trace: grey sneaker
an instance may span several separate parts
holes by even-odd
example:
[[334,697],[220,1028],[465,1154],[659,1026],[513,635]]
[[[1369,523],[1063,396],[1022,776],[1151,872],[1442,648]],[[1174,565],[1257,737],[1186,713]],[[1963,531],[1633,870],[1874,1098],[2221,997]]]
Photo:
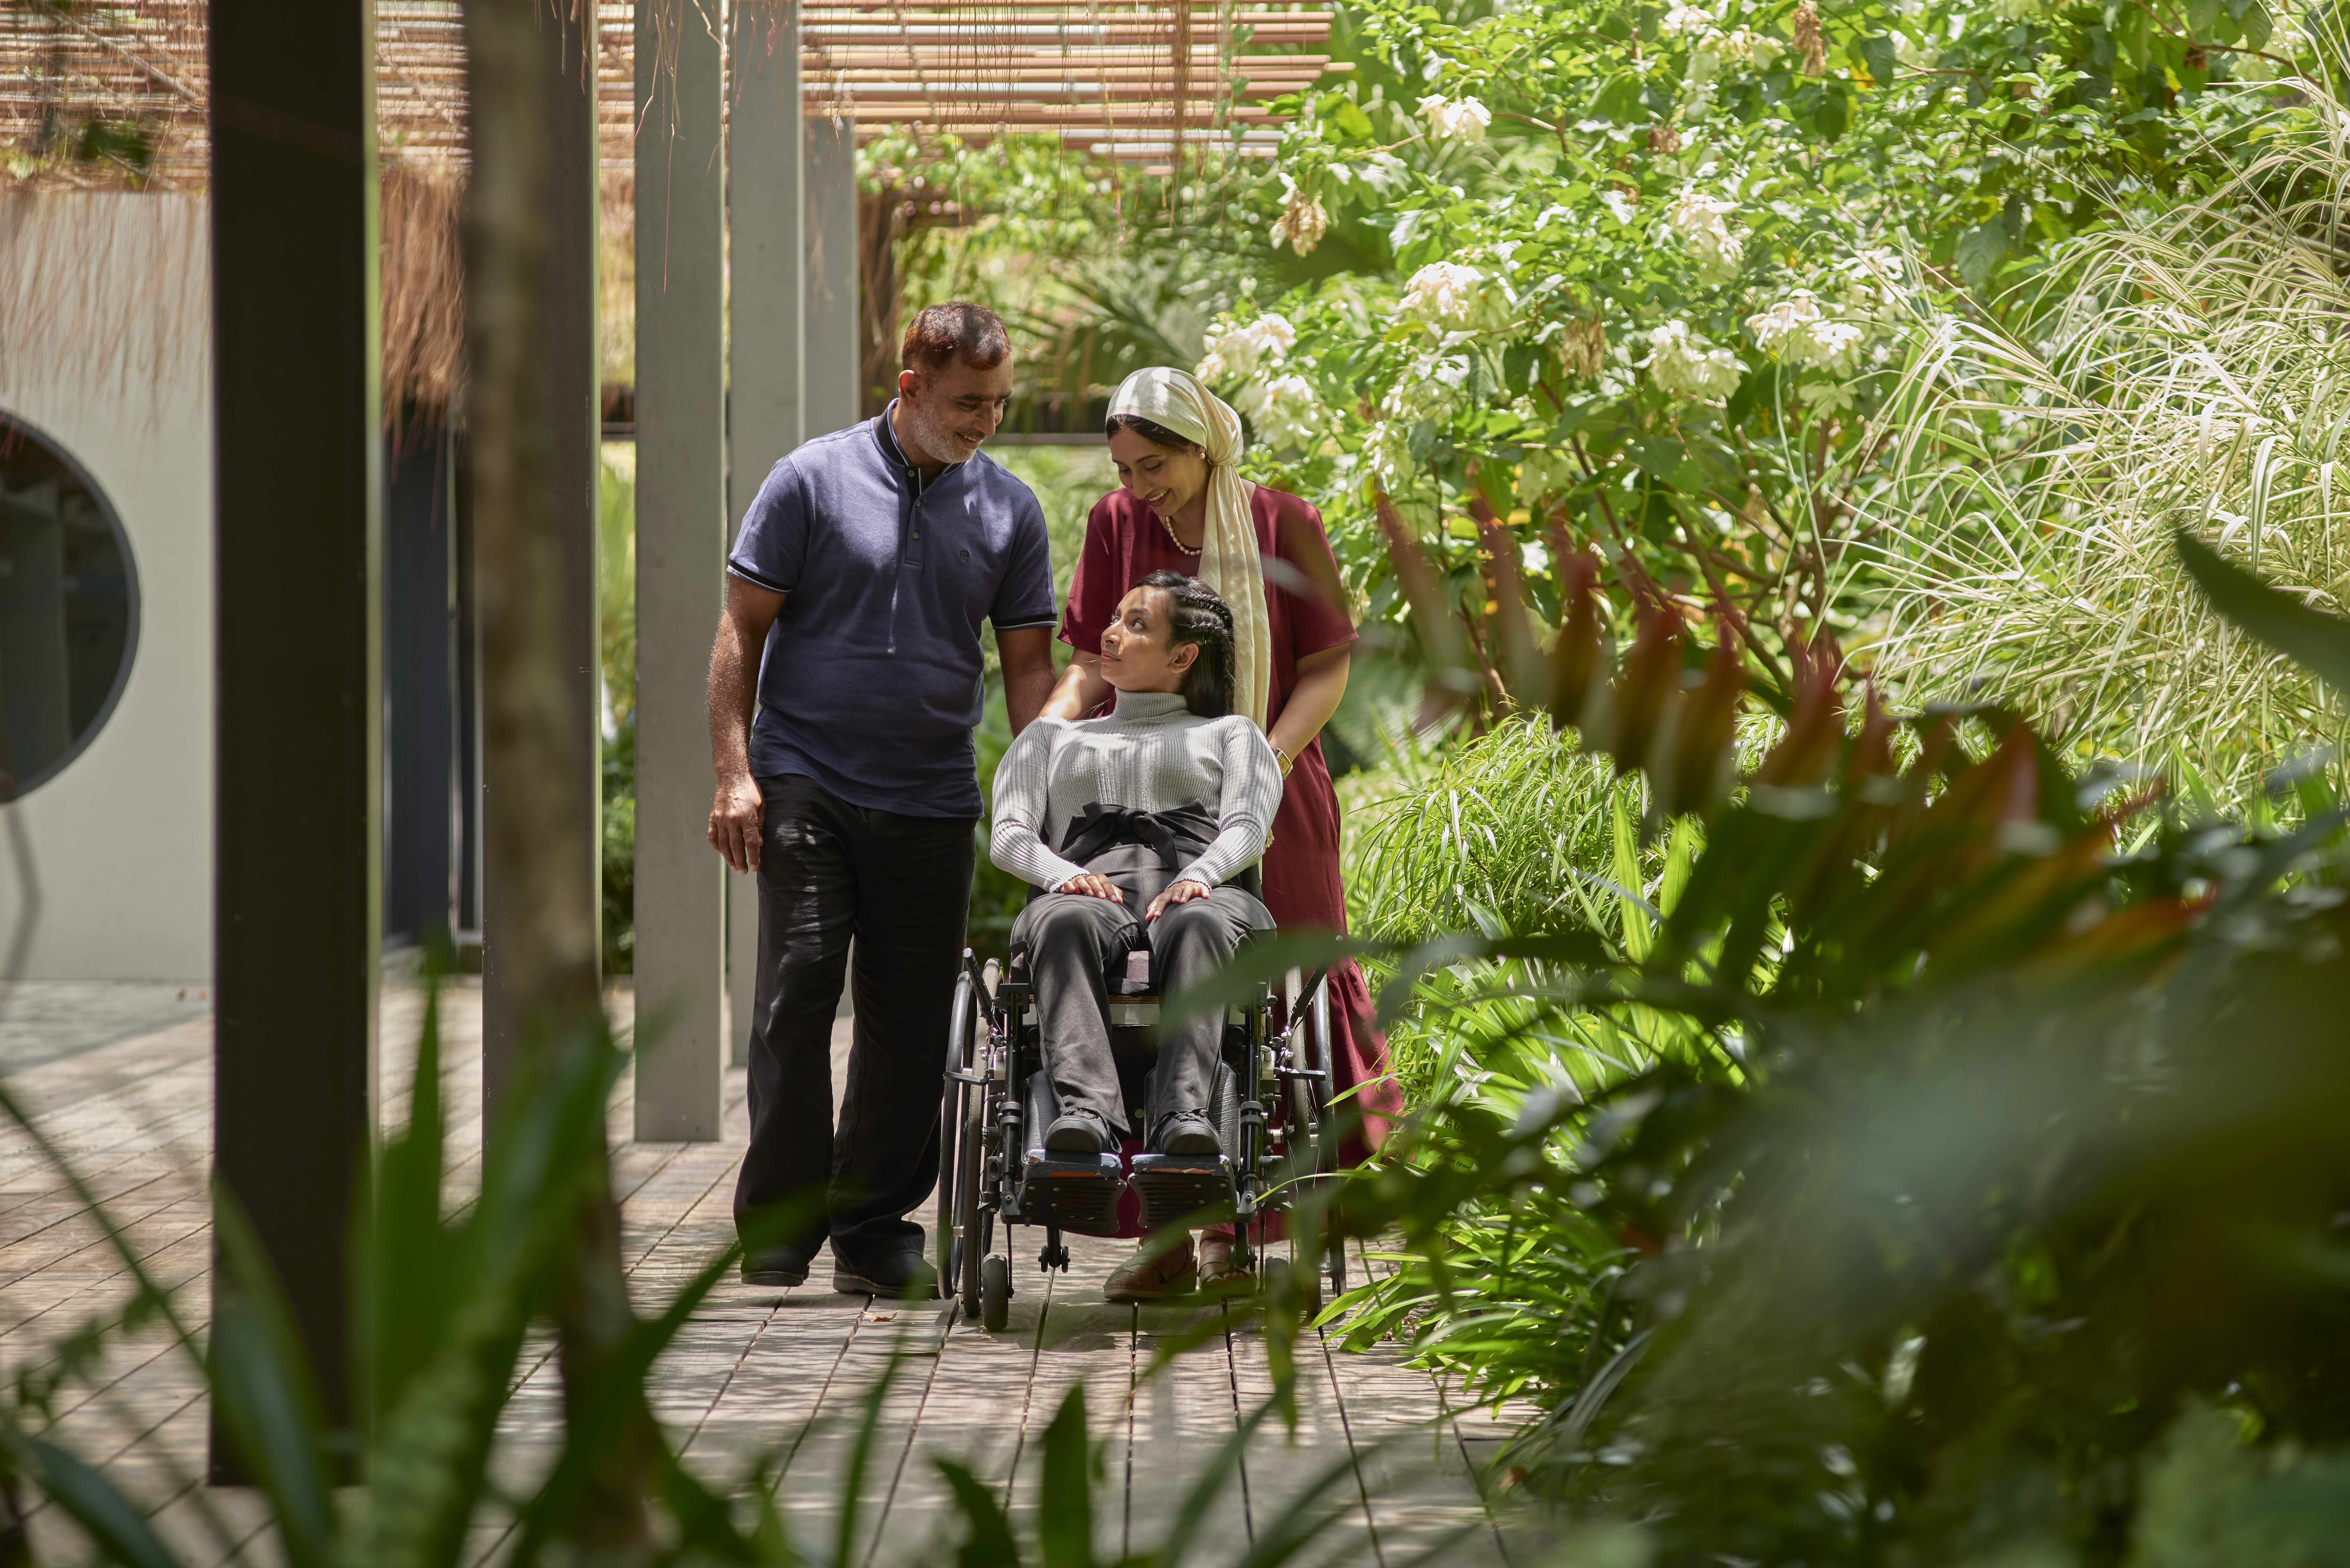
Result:
[[1048,1153],[1068,1155],[1097,1155],[1110,1146],[1108,1129],[1103,1119],[1088,1112],[1073,1112],[1060,1116],[1052,1123],[1044,1138],[1043,1147]]
[[1220,1155],[1224,1152],[1219,1135],[1204,1115],[1193,1112],[1171,1113],[1160,1120],[1155,1141],[1158,1153],[1165,1155]]

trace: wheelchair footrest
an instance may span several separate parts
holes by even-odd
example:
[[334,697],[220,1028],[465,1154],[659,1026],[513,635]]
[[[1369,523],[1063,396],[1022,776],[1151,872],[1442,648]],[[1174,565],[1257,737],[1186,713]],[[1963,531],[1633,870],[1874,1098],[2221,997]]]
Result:
[[1020,1218],[1025,1223],[1055,1225],[1082,1233],[1114,1232],[1117,1227],[1117,1206],[1125,1183],[1120,1160],[1116,1153],[1065,1158],[1053,1158],[1048,1151],[1031,1149],[1024,1166],[1020,1199]]
[[1235,1202],[1231,1161],[1223,1155],[1140,1155],[1134,1157],[1132,1183],[1141,1201],[1143,1227],[1149,1231],[1185,1221],[1203,1210],[1221,1210],[1228,1214]]

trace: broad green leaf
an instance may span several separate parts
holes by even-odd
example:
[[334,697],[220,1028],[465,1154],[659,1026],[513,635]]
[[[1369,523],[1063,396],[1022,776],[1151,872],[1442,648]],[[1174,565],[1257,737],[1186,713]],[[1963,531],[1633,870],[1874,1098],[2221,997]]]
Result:
[[1044,1568],[1094,1568],[1092,1490],[1095,1476],[1094,1452],[1087,1431],[1084,1385],[1080,1382],[1071,1387],[1045,1434],[1037,1530]]
[[991,1489],[980,1482],[966,1466],[940,1457],[933,1461],[949,1483],[967,1528],[966,1537],[957,1554],[958,1568],[1019,1568],[1020,1557],[1010,1521]]
[[2181,561],[2216,610],[2250,635],[2293,659],[2340,692],[2350,692],[2350,621],[2314,609],[2226,560],[2182,529],[2173,535]]

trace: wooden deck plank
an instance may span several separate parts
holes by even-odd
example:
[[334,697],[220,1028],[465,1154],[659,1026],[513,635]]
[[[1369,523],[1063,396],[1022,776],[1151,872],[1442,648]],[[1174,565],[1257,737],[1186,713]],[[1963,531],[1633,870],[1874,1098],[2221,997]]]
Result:
[[[875,1377],[896,1362],[862,1492],[858,1560],[869,1568],[937,1557],[959,1539],[960,1518],[935,1459],[965,1462],[1025,1526],[1041,1505],[1042,1436],[1069,1388],[1082,1382],[1112,1485],[1096,1499],[1097,1549],[1107,1554],[1157,1543],[1213,1450],[1272,1392],[1261,1327],[1251,1311],[1189,1302],[1140,1308],[1107,1303],[1099,1292],[1130,1244],[1070,1237],[1071,1268],[1047,1276],[1035,1265],[1043,1232],[1019,1229],[1005,1242],[1016,1286],[1007,1329],[991,1335],[942,1304],[896,1308],[831,1290],[829,1259],[818,1258],[807,1285],[782,1292],[722,1280],[655,1370],[654,1412],[698,1475],[732,1488],[765,1463],[798,1530],[831,1531],[855,1434]],[[1351,1465],[1340,1499],[1364,1536],[1340,1560],[1369,1563],[1481,1515],[1471,1473],[1505,1429],[1486,1415],[1449,1409],[1432,1381],[1392,1357],[1325,1354],[1309,1342],[1295,1434],[1275,1421],[1258,1433],[1205,1531],[1208,1563],[1232,1555],[1335,1459]],[[209,1301],[209,1022],[186,1023],[26,1068],[7,1080],[199,1327]],[[142,1502],[189,1568],[276,1560],[251,1493],[200,1487],[208,1419],[198,1369],[155,1329],[114,1345],[58,1401],[63,1434]],[[61,1337],[127,1301],[130,1277],[93,1215],[21,1136],[0,1135],[0,1354],[11,1366],[48,1363]],[[625,1075],[613,1099],[614,1183],[623,1206],[623,1258],[640,1308],[662,1303],[732,1240],[732,1183],[748,1127],[742,1072],[726,1081],[723,1139],[703,1145],[627,1143],[629,1083]],[[461,983],[443,993],[441,1022],[446,1160],[459,1199],[481,1169],[479,990]],[[532,1343],[507,1412],[497,1474],[503,1486],[527,1490],[553,1460],[561,1441],[561,1393],[549,1344]],[[423,997],[409,986],[385,992],[382,1070],[387,1119],[406,1115]],[[488,1568],[510,1543],[504,1521],[486,1515],[467,1543],[471,1560]],[[69,1542],[73,1527],[52,1508],[35,1509],[36,1542]],[[1161,1347],[1202,1325],[1199,1346],[1156,1366]],[[626,991],[608,998],[617,1030],[633,1026]],[[1408,1440],[1377,1445],[1391,1427]]]

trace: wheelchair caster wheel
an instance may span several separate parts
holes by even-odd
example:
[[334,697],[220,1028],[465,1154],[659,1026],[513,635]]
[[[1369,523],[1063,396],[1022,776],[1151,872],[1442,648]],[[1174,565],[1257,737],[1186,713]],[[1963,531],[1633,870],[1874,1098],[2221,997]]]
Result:
[[989,1256],[982,1262],[981,1315],[983,1325],[989,1332],[1002,1331],[1008,1322],[1011,1286],[1009,1260],[1001,1256]]

